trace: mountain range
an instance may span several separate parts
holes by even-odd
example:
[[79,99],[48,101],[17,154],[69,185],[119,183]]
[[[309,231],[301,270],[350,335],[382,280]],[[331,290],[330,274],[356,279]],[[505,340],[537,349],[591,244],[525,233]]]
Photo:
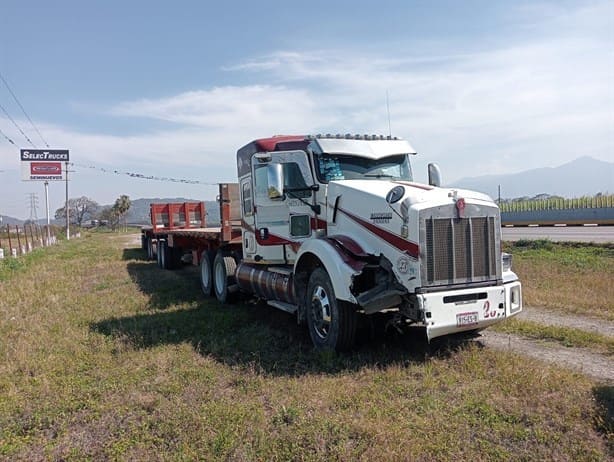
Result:
[[489,175],[464,178],[454,182],[448,186],[474,190],[486,193],[494,198],[498,198],[498,189],[500,185],[502,198],[530,197],[542,194],[556,195],[568,198],[579,197],[587,195],[591,196],[600,193],[614,193],[614,163],[599,160],[586,156],[574,160],[557,167],[538,168],[517,173],[497,175]]

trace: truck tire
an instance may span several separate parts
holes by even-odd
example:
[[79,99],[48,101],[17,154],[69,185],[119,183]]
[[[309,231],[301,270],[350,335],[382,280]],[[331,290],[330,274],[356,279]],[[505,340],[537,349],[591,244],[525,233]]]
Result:
[[310,336],[316,349],[325,349],[341,351],[351,349],[354,345],[357,326],[357,313],[354,305],[343,301],[337,300],[328,273],[322,268],[318,268],[313,271],[309,280],[306,296],[307,319]]
[[178,247],[170,247],[167,242],[165,242],[164,249],[164,255],[165,269],[173,270],[179,268],[181,265],[182,250]]
[[213,264],[213,282],[215,294],[218,301],[222,303],[229,303],[233,302],[238,291],[235,278],[236,262],[233,257],[223,250],[219,249],[215,257]]
[[166,263],[166,241],[162,240],[158,240],[157,251],[157,255],[158,265],[161,269],[165,269],[167,268]]
[[201,287],[203,292],[206,297],[209,297],[213,295],[213,263],[215,256],[215,252],[211,250],[204,250],[201,255],[201,262],[200,266],[201,272]]
[[153,260],[155,255],[154,256],[153,242],[151,238],[149,237],[146,238],[147,244],[146,242],[147,258],[149,260]]

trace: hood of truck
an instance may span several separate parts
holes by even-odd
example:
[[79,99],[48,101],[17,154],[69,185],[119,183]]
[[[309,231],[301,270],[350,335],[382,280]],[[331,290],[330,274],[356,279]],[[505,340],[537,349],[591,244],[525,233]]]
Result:
[[[497,278],[500,273],[495,267],[496,254],[500,248],[500,217],[498,207],[488,195],[464,189],[434,187],[429,185],[405,181],[377,180],[340,180],[330,182],[327,189],[327,210],[328,234],[347,236],[361,246],[365,253],[377,256],[382,255],[389,260],[398,279],[410,290],[420,287],[478,282]],[[386,197],[392,189],[400,186],[404,189],[394,204],[388,204]],[[446,271],[453,260],[464,268],[453,269],[449,275]],[[479,262],[486,269],[476,271],[469,269]],[[466,246],[472,246],[467,257]]]
[[341,180],[339,181],[331,181],[329,186],[334,184],[338,187],[359,191],[380,197],[385,201],[385,199],[390,190],[397,186],[402,186],[405,190],[404,194],[396,204],[404,202],[408,205],[420,204],[426,202],[431,203],[434,201],[447,201],[453,197],[493,203],[492,198],[486,194],[470,190],[455,188],[436,187],[425,184],[414,182],[395,180]]

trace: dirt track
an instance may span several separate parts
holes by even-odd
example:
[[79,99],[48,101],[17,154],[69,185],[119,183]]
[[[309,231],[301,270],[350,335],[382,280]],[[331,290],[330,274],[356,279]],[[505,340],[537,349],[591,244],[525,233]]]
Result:
[[[477,341],[488,347],[504,350],[509,350],[545,361],[569,367],[601,381],[614,382],[614,358],[582,348],[573,348],[565,347],[553,342],[528,339],[514,335],[485,330]],[[547,309],[526,307],[518,318],[542,324],[566,327],[597,333],[609,337],[614,337],[614,323],[599,319],[561,314]]]

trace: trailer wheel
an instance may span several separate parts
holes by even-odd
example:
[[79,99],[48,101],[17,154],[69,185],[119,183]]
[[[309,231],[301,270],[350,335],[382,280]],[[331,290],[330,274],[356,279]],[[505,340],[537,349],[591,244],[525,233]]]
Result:
[[167,269],[166,254],[166,241],[162,240],[158,240],[157,250],[157,254],[158,266],[162,269]]
[[182,250],[178,247],[170,247],[166,241],[164,247],[164,257],[165,269],[171,270],[179,268],[181,264]]
[[205,296],[210,297],[213,293],[213,263],[215,256],[215,252],[211,250],[204,250],[201,255],[201,287],[203,292]]
[[316,268],[310,276],[306,297],[307,317],[309,332],[314,346],[318,349],[328,349],[341,351],[353,348],[357,327],[357,313],[354,305],[343,301],[337,300],[328,273],[322,268]]
[[151,238],[150,237],[146,237],[146,244],[147,256],[148,260],[152,260],[154,259],[154,255],[153,242]]
[[233,302],[238,291],[235,278],[236,262],[233,257],[223,250],[219,249],[215,257],[213,264],[213,278],[215,294],[219,302],[224,303],[228,303]]

